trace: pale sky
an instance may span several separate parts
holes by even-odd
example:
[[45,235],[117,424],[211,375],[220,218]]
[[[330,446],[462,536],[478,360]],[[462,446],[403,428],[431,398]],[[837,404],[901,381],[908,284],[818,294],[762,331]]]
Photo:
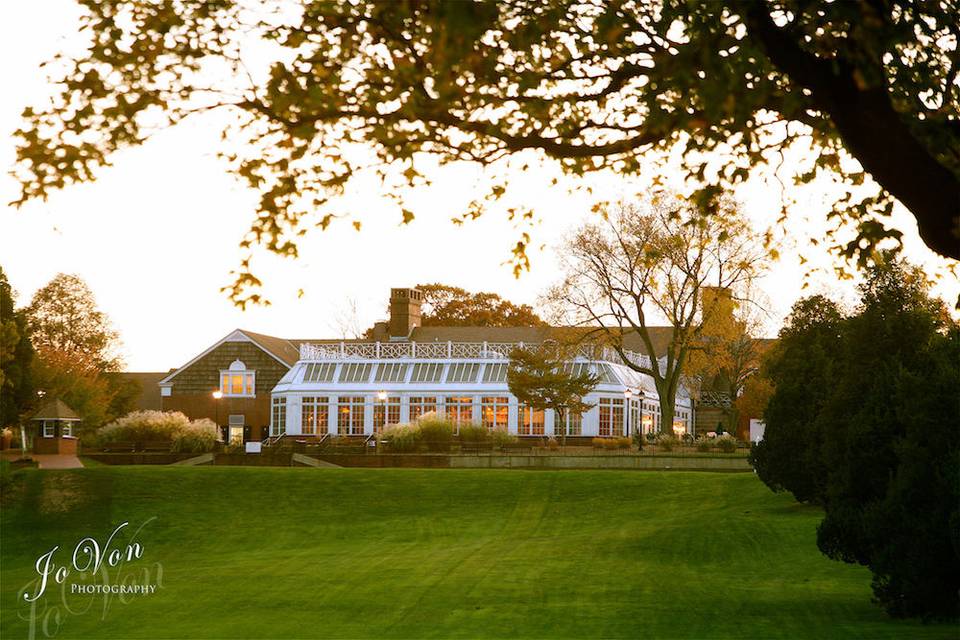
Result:
[[[396,210],[365,188],[355,189],[343,204],[364,221],[361,233],[344,223],[310,233],[301,244],[301,258],[294,262],[259,253],[253,265],[274,305],[240,312],[220,291],[240,261],[239,241],[253,218],[257,196],[228,174],[216,153],[223,116],[214,112],[160,133],[143,147],[119,152],[94,184],[70,187],[45,202],[33,202],[19,211],[5,205],[17,196],[17,183],[4,172],[0,178],[0,263],[23,304],[58,272],[75,273],[86,281],[121,337],[128,370],[159,371],[179,366],[236,327],[291,338],[338,337],[338,320],[355,300],[361,328],[384,317],[389,288],[437,281],[470,289],[493,291],[517,303],[532,303],[558,277],[553,249],[566,231],[589,217],[593,200],[586,195],[571,197],[541,174],[513,184],[510,200],[533,205],[544,222],[535,229],[532,270],[516,280],[506,262],[518,232],[499,210],[458,228],[449,219],[462,212],[478,174],[471,166],[454,166],[435,176],[435,186],[415,197],[417,220],[401,227]],[[76,46],[76,7],[68,0],[36,0],[6,5],[0,25],[0,85],[8,89],[0,95],[0,163],[9,168],[15,159],[12,135],[24,106],[42,99],[49,92],[38,66],[63,46]],[[814,277],[808,290],[800,291],[803,272],[796,247],[785,246],[781,260],[761,284],[773,307],[772,333],[794,300],[810,292],[823,292],[849,304],[855,299],[853,285],[828,276]],[[780,203],[778,189],[756,179],[736,193],[759,230],[776,218]],[[795,216],[790,232],[822,235],[824,188],[808,188],[801,194],[798,206],[809,220]],[[942,263],[920,244],[912,217],[902,211],[895,217],[905,235],[905,256],[931,270]],[[605,175],[590,179],[597,192],[611,199],[644,188],[644,180]],[[936,289],[949,301],[957,299],[960,284],[948,279]],[[830,259],[797,241],[808,259],[825,266]]]

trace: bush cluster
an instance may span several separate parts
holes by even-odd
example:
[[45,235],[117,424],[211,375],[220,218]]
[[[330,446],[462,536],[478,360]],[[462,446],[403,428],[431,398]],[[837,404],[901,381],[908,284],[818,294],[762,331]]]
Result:
[[200,453],[212,451],[220,435],[216,425],[208,419],[192,421],[181,412],[166,412],[149,410],[130,413],[104,426],[96,432],[95,445],[102,446],[110,443],[123,441],[136,442],[171,442],[171,451]]
[[629,449],[632,443],[632,439],[629,437],[594,437],[591,442],[594,448],[607,449],[607,450],[624,449]]
[[517,437],[502,429],[491,431],[481,424],[475,423],[455,423],[431,411],[412,423],[386,426],[381,434],[381,439],[389,450],[396,452],[411,452],[424,450],[434,452],[445,452],[450,450],[453,443],[457,440],[461,445],[491,443],[498,447],[517,441]]
[[661,433],[656,438],[656,445],[660,450],[669,452],[679,445],[679,441],[673,434]]
[[737,441],[735,437],[726,433],[713,440],[722,453],[735,453],[737,446]]

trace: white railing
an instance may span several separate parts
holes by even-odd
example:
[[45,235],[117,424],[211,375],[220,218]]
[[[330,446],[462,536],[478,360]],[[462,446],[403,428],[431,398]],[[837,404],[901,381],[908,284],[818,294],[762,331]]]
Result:
[[[393,343],[387,342],[306,344],[300,345],[300,359],[308,361],[321,360],[347,360],[351,359],[366,360],[399,359],[486,359],[507,360],[511,351],[517,348],[535,348],[538,343],[476,342],[448,342],[413,342]],[[589,360],[599,360],[621,364],[623,360],[614,348],[584,345],[576,348],[576,355]],[[624,354],[629,361],[640,366],[649,367],[651,362],[647,355],[631,351],[625,349]]]

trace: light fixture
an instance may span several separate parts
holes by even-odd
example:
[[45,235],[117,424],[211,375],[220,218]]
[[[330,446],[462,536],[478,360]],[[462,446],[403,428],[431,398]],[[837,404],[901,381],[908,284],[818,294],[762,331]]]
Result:
[[220,400],[223,396],[223,392],[221,390],[217,390],[212,393],[212,397],[216,400]]
[[624,395],[627,400],[631,399],[633,395],[633,391],[629,388],[624,391]]
[[381,401],[386,401],[388,396],[386,391],[380,390],[377,394],[377,399]]

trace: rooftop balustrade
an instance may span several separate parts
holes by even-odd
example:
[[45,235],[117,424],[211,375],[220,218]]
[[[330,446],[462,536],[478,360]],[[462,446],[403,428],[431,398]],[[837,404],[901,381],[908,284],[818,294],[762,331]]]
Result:
[[[300,359],[305,361],[409,359],[413,360],[434,359],[441,360],[464,359],[479,359],[506,360],[514,349],[530,349],[540,347],[539,343],[509,342],[406,342],[347,342],[316,344],[303,343],[300,347]],[[616,350],[607,346],[581,345],[571,349],[573,357],[581,357],[588,360],[603,361],[620,364],[625,361]],[[624,350],[624,354],[634,365],[650,367],[650,358],[645,354]]]

